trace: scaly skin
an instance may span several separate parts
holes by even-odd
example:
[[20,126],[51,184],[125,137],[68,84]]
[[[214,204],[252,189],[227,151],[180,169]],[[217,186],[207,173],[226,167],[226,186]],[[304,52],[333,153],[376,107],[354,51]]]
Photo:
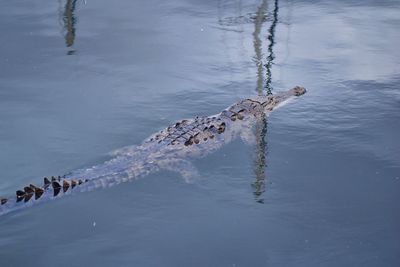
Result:
[[134,180],[162,169],[177,171],[184,177],[187,182],[191,182],[196,175],[196,169],[187,159],[205,156],[238,137],[242,138],[246,143],[253,143],[251,129],[258,118],[268,115],[274,109],[294,96],[300,96],[306,92],[305,88],[297,86],[285,92],[271,96],[258,96],[254,98],[242,100],[232,105],[218,114],[206,117],[197,117],[193,119],[187,119],[177,122],[161,131],[154,134],[144,141],[141,146],[127,147],[114,153],[114,158],[102,164],[86,169],[75,171],[61,177],[44,178],[44,183],[42,187],[31,185],[17,191],[15,197],[5,198],[0,198],[0,215],[24,208],[46,200],[54,199],[66,195],[108,187],[124,182]]

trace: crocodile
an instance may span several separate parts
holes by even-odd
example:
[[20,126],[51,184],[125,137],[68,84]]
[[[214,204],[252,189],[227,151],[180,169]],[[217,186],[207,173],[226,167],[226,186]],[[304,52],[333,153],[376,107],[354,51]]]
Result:
[[218,149],[224,145],[239,137],[247,143],[254,143],[252,127],[258,119],[268,116],[270,112],[285,103],[293,97],[303,95],[307,89],[297,86],[289,90],[273,95],[259,95],[255,97],[241,100],[215,115],[181,120],[145,139],[141,145],[124,147],[112,153],[113,157],[104,163],[87,168],[76,170],[62,176],[44,177],[42,186],[29,185],[20,190],[16,191],[15,195],[7,198],[0,198],[0,216],[41,202],[80,192],[91,191],[98,188],[106,188],[124,182],[131,181],[163,169],[179,172],[188,183],[193,182],[198,176],[196,169],[189,159],[202,157]]

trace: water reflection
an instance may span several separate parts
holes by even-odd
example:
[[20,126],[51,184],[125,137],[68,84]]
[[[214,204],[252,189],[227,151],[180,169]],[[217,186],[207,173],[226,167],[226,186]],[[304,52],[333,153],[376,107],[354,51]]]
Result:
[[[222,10],[218,10],[219,15],[218,16],[218,24],[222,26],[227,26],[220,29],[222,29],[228,31],[234,31],[236,30],[232,29],[226,27],[238,26],[236,25],[252,24],[257,20],[261,22],[261,23],[267,21],[268,17],[267,13],[265,12],[267,5],[267,1],[263,1],[262,5],[257,9],[257,13],[248,13],[244,15],[241,14],[242,1],[238,1],[237,8],[239,10],[239,14],[235,16],[221,17],[220,13],[221,11]],[[220,2],[219,5],[219,9],[223,9],[224,5]],[[243,30],[239,31],[236,32],[243,32]],[[228,2],[229,4],[232,2]]]
[[[271,94],[273,89],[272,84],[272,67],[275,56],[273,51],[273,47],[275,43],[275,31],[278,21],[278,10],[279,12],[278,0],[274,0],[274,7],[272,13],[268,14],[268,0],[262,0],[255,13],[249,13],[245,15],[239,14],[237,16],[221,18],[220,14],[218,17],[218,22],[224,31],[233,31],[229,27],[250,23],[254,23],[254,30],[252,34],[253,38],[253,45],[255,54],[253,59],[256,65],[257,74],[256,87],[256,92],[258,95]],[[256,122],[255,129],[255,135],[256,143],[254,165],[255,180],[252,184],[254,191],[254,195],[257,202],[263,203],[264,201],[262,196],[265,191],[265,185],[266,177],[265,170],[267,166],[266,162],[267,144],[266,138],[267,132],[267,121],[266,117],[262,117]],[[271,25],[268,29],[268,34],[266,38],[269,42],[267,49],[268,53],[265,59],[263,53],[262,30],[263,24],[268,21],[271,21]],[[245,31],[239,30],[240,34]]]
[[75,15],[76,5],[77,0],[66,0],[66,1],[62,15],[62,16],[63,25],[65,33],[64,39],[65,37],[65,43],[68,49],[67,55],[71,55],[75,53],[75,49],[73,47],[75,39],[76,24],[77,20]]
[[[253,38],[253,45],[255,54],[253,59],[256,65],[257,74],[256,87],[256,93],[259,95],[267,94],[268,95],[272,94],[272,67],[275,56],[273,51],[273,47],[275,43],[275,31],[278,21],[278,10],[279,12],[278,0],[274,0],[274,7],[272,13],[268,14],[268,0],[262,0],[256,12],[243,15],[239,14],[238,16],[221,18],[219,15],[218,23],[222,26],[224,31],[231,30],[228,27],[250,23],[254,23],[254,30],[252,34]],[[254,191],[254,195],[257,202],[263,203],[264,201],[262,196],[265,191],[265,186],[266,176],[265,171],[267,166],[266,162],[267,144],[266,136],[267,134],[267,121],[266,117],[262,117],[256,122],[255,131],[256,143],[254,165],[255,180],[252,184]],[[268,29],[268,35],[266,39],[269,41],[266,58],[264,58],[262,36],[262,27],[266,21],[271,21],[271,25]],[[242,30],[237,32],[244,32]]]
[[274,58],[275,58],[273,51],[273,47],[275,43],[275,30],[278,20],[278,12],[279,8],[278,4],[278,0],[275,0],[274,4],[274,8],[272,18],[272,22],[270,27],[268,31],[268,38],[269,42],[268,49],[267,63],[265,64],[266,72],[266,84],[265,88],[267,92],[268,95],[273,93],[272,92],[272,84],[271,86],[272,79],[272,75],[271,70]]
[[[271,69],[274,58],[273,47],[275,43],[274,39],[276,26],[278,22],[278,0],[275,0],[271,26],[268,30],[268,35],[267,40],[269,41],[268,50],[267,63],[263,64],[262,40],[260,37],[262,27],[267,17],[267,0],[262,0],[262,1],[256,12],[253,20],[254,22],[253,43],[255,56],[254,60],[257,68],[257,74],[256,91],[259,96],[265,93],[268,95],[272,94],[272,74]],[[267,166],[266,162],[267,144],[266,136],[268,129],[268,124],[265,116],[257,121],[255,126],[256,144],[254,166],[255,181],[252,184],[256,201],[260,203],[264,203],[264,199],[262,196],[265,191],[265,181],[266,179],[265,170]],[[266,72],[265,81],[265,86],[264,83],[264,67]]]
[[264,116],[258,120],[255,127],[256,143],[255,155],[254,166],[255,180],[252,184],[254,191],[254,195],[257,202],[261,203],[265,202],[262,196],[265,191],[265,183],[266,177],[265,170],[267,166],[266,162],[267,144],[266,138],[267,130],[267,121],[265,116]]
[[[272,88],[271,84],[272,80],[272,74],[271,70],[274,57],[273,50],[275,29],[277,24],[278,12],[278,0],[275,0],[271,26],[268,31],[268,41],[269,39],[267,62],[264,66],[262,63],[262,42],[260,38],[260,34],[264,19],[267,6],[267,0],[263,0],[258,10],[257,15],[258,19],[255,20],[255,28],[253,35],[254,40],[253,43],[256,56],[257,72],[257,85],[256,90],[258,94],[263,94],[263,65],[266,69],[265,92],[268,95],[272,94]],[[264,201],[262,195],[265,190],[265,183],[266,177],[265,170],[267,166],[266,161],[266,154],[268,149],[266,136],[268,129],[268,124],[265,116],[256,121],[256,155],[254,163],[255,180],[252,185],[254,189],[254,194],[257,202],[263,203]]]
[[262,4],[258,7],[254,21],[255,29],[254,27],[253,38],[253,44],[255,53],[255,57],[254,59],[256,63],[257,71],[257,81],[256,88],[257,94],[261,95],[263,92],[264,75],[263,72],[264,72],[262,48],[262,42],[260,36],[261,31],[263,23],[265,20],[265,15],[267,7],[267,0],[262,0]]

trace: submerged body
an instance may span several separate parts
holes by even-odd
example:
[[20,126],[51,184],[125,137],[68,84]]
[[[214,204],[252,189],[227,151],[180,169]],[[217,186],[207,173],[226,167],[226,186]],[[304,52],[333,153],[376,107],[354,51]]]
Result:
[[302,87],[295,87],[285,92],[271,96],[259,96],[254,98],[242,100],[232,105],[218,114],[206,117],[197,117],[193,119],[187,119],[177,122],[161,131],[154,134],[147,139],[139,146],[126,147],[115,152],[113,159],[87,169],[77,170],[61,177],[44,178],[44,185],[40,187],[31,184],[16,192],[14,197],[0,199],[0,215],[4,214],[48,200],[79,192],[90,191],[97,188],[109,187],[122,182],[133,180],[157,171],[161,169],[165,169],[179,172],[190,183],[196,175],[196,170],[189,160],[193,158],[202,157],[218,149],[238,137],[248,143],[254,143],[254,134],[252,134],[252,127],[258,119],[268,115],[271,111],[284,103],[292,97],[303,95],[307,91]]

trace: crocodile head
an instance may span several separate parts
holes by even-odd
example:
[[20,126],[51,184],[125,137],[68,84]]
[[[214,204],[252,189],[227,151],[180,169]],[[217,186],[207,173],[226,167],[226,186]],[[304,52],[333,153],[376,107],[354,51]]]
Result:
[[300,96],[306,93],[306,89],[303,87],[297,86],[285,92],[280,93],[275,95],[265,96],[263,100],[261,101],[260,101],[262,105],[267,112],[277,108],[281,106],[294,97]]

